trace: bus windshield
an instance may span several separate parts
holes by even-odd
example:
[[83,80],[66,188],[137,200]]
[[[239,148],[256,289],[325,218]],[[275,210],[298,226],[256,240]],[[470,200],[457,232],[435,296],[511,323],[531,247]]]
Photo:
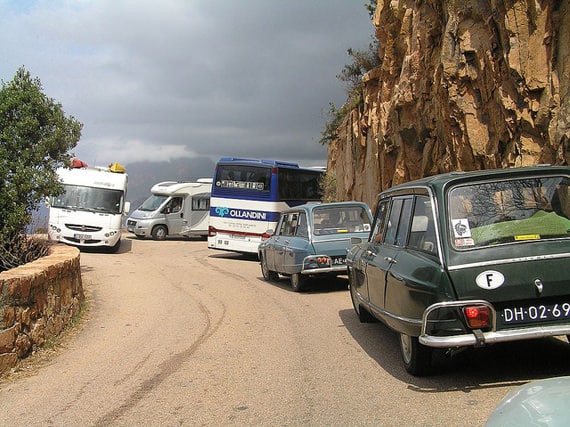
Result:
[[64,193],[58,196],[52,197],[51,206],[55,208],[61,208],[115,214],[121,214],[122,210],[123,195],[123,191],[96,187],[92,187],[64,184]]
[[218,170],[215,182],[215,186],[219,188],[259,191],[270,191],[271,175],[271,167],[263,167],[236,165],[223,165],[218,168]]

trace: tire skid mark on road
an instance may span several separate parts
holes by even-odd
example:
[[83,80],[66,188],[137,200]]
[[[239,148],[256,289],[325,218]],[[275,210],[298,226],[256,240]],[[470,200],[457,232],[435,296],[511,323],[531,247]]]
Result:
[[[191,254],[199,263],[207,264],[208,268],[222,274],[233,278],[242,285],[255,286],[257,293],[263,294],[264,298],[271,300],[272,306],[278,308],[291,325],[297,325],[289,329],[300,354],[300,363],[296,364],[299,378],[301,398],[305,405],[304,421],[303,424],[310,425],[318,424],[318,414],[315,410],[316,405],[312,390],[319,388],[313,377],[313,371],[309,368],[313,355],[305,352],[303,348],[311,348],[305,345],[306,337],[302,331],[304,327],[286,305],[271,292],[267,292],[263,286],[259,286],[260,281],[265,285],[277,285],[273,282],[268,284],[264,279],[253,278],[250,276],[243,276],[221,265],[215,263],[216,258],[210,258],[204,255],[206,251],[198,251]],[[291,291],[293,299],[301,299],[305,296],[301,293],[294,293]],[[285,287],[289,293],[289,286]]]
[[130,379],[135,376],[135,375],[147,362],[151,357],[153,353],[152,352],[148,353],[149,354],[139,362],[128,372],[121,378],[114,382],[113,386],[118,386],[126,382]]
[[204,252],[197,252],[196,255],[192,254],[193,256],[198,262],[207,264],[209,268],[225,275],[225,276],[229,276],[243,283],[251,281],[251,277],[247,277],[236,273],[230,270],[222,268],[218,265],[213,263],[208,257],[200,258],[199,260],[199,254]]
[[217,330],[225,317],[226,307],[222,304],[222,312],[218,319],[213,324],[212,320],[213,316],[205,304],[197,302],[199,308],[206,320],[206,324],[203,330],[190,347],[185,350],[174,355],[160,364],[158,368],[158,372],[153,376],[142,382],[135,391],[130,395],[122,405],[102,416],[94,424],[94,426],[107,426],[115,421],[132,409],[146,396],[150,393],[159,385],[179,370],[182,366]]
[[70,399],[68,403],[57,411],[52,417],[46,420],[46,425],[57,425],[57,422],[54,422],[53,419],[57,419],[56,415],[58,416],[66,413],[70,409],[74,407],[75,403],[80,401],[85,392],[88,391],[92,384],[92,381],[86,383],[80,388],[76,394],[74,399]]

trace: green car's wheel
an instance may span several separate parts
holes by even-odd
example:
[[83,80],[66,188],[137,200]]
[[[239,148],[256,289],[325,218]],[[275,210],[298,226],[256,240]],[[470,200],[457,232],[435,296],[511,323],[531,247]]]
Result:
[[353,307],[361,323],[367,323],[374,322],[375,318],[365,309],[361,307],[357,297],[353,286],[349,284],[349,290]]
[[431,364],[433,348],[425,346],[420,343],[417,337],[410,336],[402,333],[400,336],[400,344],[401,354],[406,371],[411,374],[417,376],[421,376],[429,374],[431,371]]

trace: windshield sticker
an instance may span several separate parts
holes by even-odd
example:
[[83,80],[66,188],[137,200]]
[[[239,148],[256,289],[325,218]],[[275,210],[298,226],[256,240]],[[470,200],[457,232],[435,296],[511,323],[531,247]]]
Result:
[[505,279],[504,275],[500,272],[491,270],[487,270],[479,274],[476,278],[476,282],[477,286],[483,289],[488,289],[490,290],[498,288],[503,285]]
[[474,246],[475,244],[473,239],[471,238],[467,238],[463,239],[455,239],[455,246],[458,247]]
[[514,238],[515,241],[532,240],[540,240],[540,235],[536,234],[532,234],[528,235],[515,235]]
[[468,221],[467,219],[454,219],[456,220],[452,220],[452,226],[455,238],[470,238],[471,236],[471,232]]

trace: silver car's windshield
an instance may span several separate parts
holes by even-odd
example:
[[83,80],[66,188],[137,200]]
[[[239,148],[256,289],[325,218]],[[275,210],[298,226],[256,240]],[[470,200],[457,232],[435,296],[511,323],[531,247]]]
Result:
[[570,179],[566,177],[542,177],[479,183],[455,187],[449,192],[448,205],[451,233],[453,246],[458,249],[468,249],[497,244],[570,237],[570,196],[569,191]]

